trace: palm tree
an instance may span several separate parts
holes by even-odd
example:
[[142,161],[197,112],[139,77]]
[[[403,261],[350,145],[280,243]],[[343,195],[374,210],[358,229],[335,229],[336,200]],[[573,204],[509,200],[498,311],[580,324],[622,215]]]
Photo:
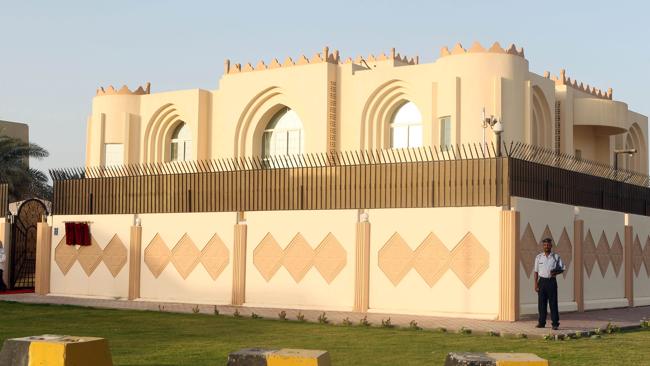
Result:
[[49,154],[45,149],[36,144],[25,142],[21,140],[4,135],[0,135],[0,180],[8,184],[9,196],[9,202],[22,200],[33,197],[39,197],[50,201],[52,197],[52,188],[48,183],[48,178],[43,172],[29,167],[29,158],[41,159],[47,157]]

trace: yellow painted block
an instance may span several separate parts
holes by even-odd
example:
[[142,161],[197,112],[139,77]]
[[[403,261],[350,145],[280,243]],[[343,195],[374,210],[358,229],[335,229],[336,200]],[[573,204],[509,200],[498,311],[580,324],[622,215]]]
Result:
[[267,357],[267,366],[331,366],[330,357],[328,351],[316,350],[288,349],[283,349],[270,353]]
[[29,349],[29,366],[65,366],[65,344],[42,341],[31,341]]
[[547,366],[549,365],[547,360],[541,358],[534,354],[526,353],[487,353],[487,355],[495,360],[497,366]]

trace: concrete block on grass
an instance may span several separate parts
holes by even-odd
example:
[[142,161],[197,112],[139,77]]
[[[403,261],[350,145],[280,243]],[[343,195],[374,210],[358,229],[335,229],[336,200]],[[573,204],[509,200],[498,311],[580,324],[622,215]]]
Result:
[[548,366],[548,361],[541,358],[533,354],[525,353],[449,353],[445,361],[445,366],[529,366]]
[[101,366],[112,366],[112,359],[107,342],[104,338],[54,335],[43,335],[5,340],[0,355],[0,366],[22,366],[37,365],[60,366],[82,366],[86,365]]

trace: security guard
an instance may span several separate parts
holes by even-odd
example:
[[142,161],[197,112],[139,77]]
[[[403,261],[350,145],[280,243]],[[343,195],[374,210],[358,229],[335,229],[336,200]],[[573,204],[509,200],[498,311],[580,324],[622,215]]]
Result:
[[539,316],[537,328],[544,328],[546,324],[547,312],[547,304],[550,305],[552,325],[552,330],[557,330],[559,326],[559,317],[556,275],[561,274],[565,268],[560,256],[556,253],[552,253],[553,243],[552,238],[544,238],[542,241],[544,251],[536,256],[534,266],[534,272],[535,290],[538,294],[538,308]]

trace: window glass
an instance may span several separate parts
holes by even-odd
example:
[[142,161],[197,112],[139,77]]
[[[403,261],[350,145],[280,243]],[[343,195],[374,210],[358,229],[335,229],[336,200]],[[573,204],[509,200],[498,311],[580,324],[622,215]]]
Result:
[[446,150],[451,144],[451,116],[446,116],[441,118],[440,119],[440,141],[441,149]]
[[105,152],[105,166],[123,165],[124,160],[124,149],[123,144],[104,144]]
[[422,146],[423,135],[422,132],[422,117],[416,105],[411,102],[406,102],[396,111],[390,124],[391,136],[390,142],[392,148],[412,148]]
[[190,160],[191,152],[191,132],[187,124],[182,121],[176,128],[172,134],[171,144],[170,149],[170,161],[185,161]]
[[273,116],[269,122],[263,134],[262,149],[262,153],[263,157],[288,155],[303,154],[303,132],[302,123],[296,112],[286,107]]

